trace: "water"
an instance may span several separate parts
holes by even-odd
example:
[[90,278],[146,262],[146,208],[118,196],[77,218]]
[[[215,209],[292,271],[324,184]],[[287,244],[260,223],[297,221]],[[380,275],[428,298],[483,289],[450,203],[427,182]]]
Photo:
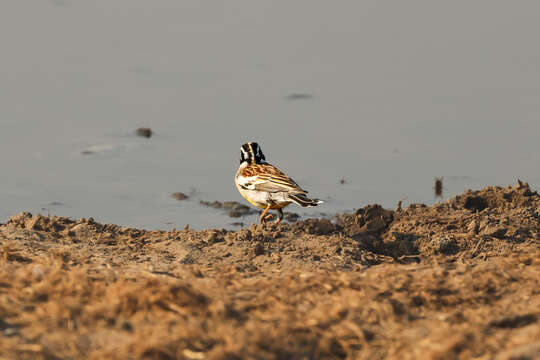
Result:
[[[93,217],[98,221],[153,229],[222,227],[231,228],[232,220],[221,211],[200,206],[198,200],[243,201],[231,182],[237,167],[240,144],[252,140],[259,142],[268,160],[282,168],[313,195],[327,201],[317,209],[287,208],[305,215],[331,214],[376,202],[392,209],[398,201],[433,203],[433,178],[444,175],[445,198],[469,188],[515,183],[518,176],[537,188],[540,182],[538,134],[540,129],[540,49],[537,45],[539,2],[527,1],[384,2],[273,1],[265,3],[249,1],[165,1],[119,0],[26,2],[11,0],[0,4],[0,152],[2,156],[0,177],[0,222],[21,210],[77,217]],[[135,128],[149,126],[156,132],[150,140],[134,136]],[[191,200],[179,202],[169,196],[178,191],[192,194]],[[255,215],[239,221],[254,222]]]

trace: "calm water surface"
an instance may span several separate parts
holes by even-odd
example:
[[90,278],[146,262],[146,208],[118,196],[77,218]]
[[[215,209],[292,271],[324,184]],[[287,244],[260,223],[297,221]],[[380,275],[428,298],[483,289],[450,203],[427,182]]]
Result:
[[[539,153],[540,113],[540,48],[538,44],[540,3],[533,1],[512,2],[492,0],[440,2],[424,1],[274,1],[270,2],[185,0],[181,1],[104,0],[88,1],[61,0],[34,2],[9,0],[0,3],[0,152],[2,156],[0,175],[0,223],[21,210],[76,217],[94,217],[96,221],[156,229],[180,228],[188,224],[195,228],[229,227],[232,221],[222,211],[199,206],[199,200],[243,201],[231,181],[237,168],[240,144],[256,139],[269,159],[326,204],[316,209],[287,208],[306,216],[337,213],[376,202],[392,209],[398,201],[433,203],[433,177],[444,176],[445,198],[469,188],[515,183],[518,176],[536,188],[540,185]],[[156,133],[151,139],[135,137],[132,131],[141,126],[151,127]],[[169,196],[178,190],[192,195],[190,200],[179,202]],[[256,220],[254,216],[243,219],[247,224]]]

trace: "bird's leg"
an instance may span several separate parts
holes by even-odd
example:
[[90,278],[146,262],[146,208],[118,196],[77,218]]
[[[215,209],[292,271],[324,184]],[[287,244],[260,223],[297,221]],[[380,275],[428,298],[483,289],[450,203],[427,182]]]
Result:
[[283,213],[282,209],[277,209],[278,215],[278,217],[275,223],[277,224],[280,223],[280,222],[283,218]]
[[266,220],[266,214],[270,208],[270,205],[268,205],[265,210],[264,210],[260,216],[260,222],[261,224],[265,222]]

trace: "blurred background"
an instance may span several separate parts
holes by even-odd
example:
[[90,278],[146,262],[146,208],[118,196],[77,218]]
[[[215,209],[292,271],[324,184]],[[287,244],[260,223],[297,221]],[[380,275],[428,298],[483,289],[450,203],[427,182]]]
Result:
[[[201,206],[198,201],[237,201],[246,204],[233,185],[241,143],[258,140],[268,161],[278,166],[326,204],[315,209],[287,208],[304,216],[326,216],[376,203],[393,209],[398,201],[431,204],[471,188],[515,183],[518,177],[537,189],[540,182],[539,154],[540,112],[540,48],[538,44],[540,3],[532,0],[515,2],[491,0],[439,2],[427,1],[296,1],[114,0],[65,0],[33,1],[5,0],[0,5],[0,204],[0,222],[21,211],[77,217],[94,217],[97,221],[152,229],[230,227],[233,221],[255,222],[256,215],[233,220],[222,210]],[[443,177],[443,199],[434,197],[434,177]],[[139,126],[153,129],[150,139],[134,135]],[[190,196],[181,202],[170,196],[177,191]]]

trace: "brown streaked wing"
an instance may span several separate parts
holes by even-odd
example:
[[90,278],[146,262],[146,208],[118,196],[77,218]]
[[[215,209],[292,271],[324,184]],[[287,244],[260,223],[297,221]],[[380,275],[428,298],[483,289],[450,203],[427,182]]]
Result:
[[277,175],[286,176],[286,175],[274,166],[270,164],[266,163],[267,164],[255,164],[247,166],[242,172],[241,175],[245,177],[250,177],[265,174]]
[[271,164],[265,163],[267,164],[259,164],[248,166],[242,171],[241,175],[245,177],[250,177],[257,176],[258,178],[253,183],[253,184],[257,190],[273,192],[286,191],[294,190],[296,192],[307,193],[307,191],[303,190],[295,181]]

